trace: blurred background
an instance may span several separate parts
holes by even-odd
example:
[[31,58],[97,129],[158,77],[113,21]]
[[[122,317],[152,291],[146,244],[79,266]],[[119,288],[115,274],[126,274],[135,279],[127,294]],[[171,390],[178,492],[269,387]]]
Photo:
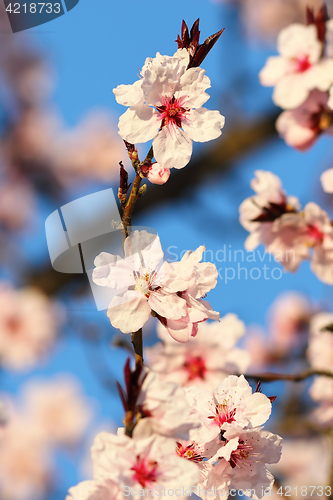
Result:
[[[195,146],[191,162],[182,171],[174,171],[165,186],[148,185],[147,194],[137,202],[133,223],[154,228],[160,236],[167,260],[180,260],[182,252],[205,244],[208,260],[213,261],[219,270],[219,282],[207,299],[220,314],[236,313],[248,328],[242,345],[250,351],[253,360],[248,372],[269,369],[294,373],[309,366],[305,356],[309,323],[313,315],[323,310],[333,313],[332,290],[313,275],[305,262],[296,275],[286,273],[260,246],[255,262],[242,262],[241,254],[247,234],[238,221],[238,206],[251,193],[250,182],[256,169],[270,170],[280,177],[287,192],[298,197],[303,205],[311,199],[332,214],[332,198],[323,193],[318,179],[323,170],[333,167],[332,139],[323,136],[308,153],[293,152],[275,132],[275,121],[279,113],[271,98],[272,89],[261,87],[257,76],[267,57],[276,53],[276,37],[280,29],[293,22],[305,22],[305,5],[320,6],[320,1],[290,0],[184,0],[180,2],[82,0],[67,14],[47,24],[13,35],[3,5],[0,1],[0,315],[0,420],[3,424],[0,447],[0,499],[5,500],[62,500],[69,487],[92,476],[89,452],[94,436],[101,430],[115,431],[121,424],[123,412],[115,389],[115,380],[122,381],[122,369],[128,354],[126,336],[112,329],[105,311],[97,312],[86,274],[62,274],[52,270],[45,237],[45,220],[54,210],[80,197],[112,187],[117,193],[120,160],[133,178],[125,147],[117,133],[118,117],[126,110],[116,103],[112,91],[117,85],[134,83],[147,56],[154,57],[157,51],[171,56],[177,49],[175,42],[183,18],[190,27],[199,16],[202,40],[224,27],[225,31],[203,64],[212,83],[207,108],[219,110],[227,119],[220,140]],[[290,484],[289,474],[302,485],[310,468],[318,485],[329,484],[331,454],[327,439],[328,432],[305,418],[314,406],[306,393],[310,380],[299,384],[285,383],[263,384],[263,393],[279,396],[268,429],[288,437],[285,465],[277,472],[280,483]],[[156,342],[156,326],[153,319],[146,329],[145,346]],[[148,145],[138,147],[142,159],[148,151]],[[262,269],[265,264],[269,270],[265,279]],[[318,455],[326,466],[318,468]],[[328,10],[333,14],[332,1],[327,2]],[[285,317],[287,325],[278,322]]]

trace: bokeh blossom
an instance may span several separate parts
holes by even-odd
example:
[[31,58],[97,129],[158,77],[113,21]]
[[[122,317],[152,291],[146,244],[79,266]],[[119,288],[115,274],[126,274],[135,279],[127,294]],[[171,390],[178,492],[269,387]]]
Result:
[[175,381],[186,388],[192,385],[201,386],[212,391],[221,380],[231,374],[245,372],[250,363],[250,355],[244,350],[236,347],[237,341],[245,335],[245,324],[238,319],[236,315],[230,313],[223,317],[219,323],[213,322],[203,322],[198,325],[198,334],[187,344],[175,342],[161,325],[157,324],[157,332],[161,341],[153,346],[145,349],[148,365],[153,370],[161,374],[165,380]]
[[0,324],[0,362],[3,367],[9,370],[17,371],[30,369],[45,358],[46,354],[50,351],[56,338],[57,332],[63,316],[63,312],[59,305],[53,303],[41,292],[36,289],[30,288],[18,290],[14,289],[10,284],[2,283],[0,289],[0,301],[1,305]]

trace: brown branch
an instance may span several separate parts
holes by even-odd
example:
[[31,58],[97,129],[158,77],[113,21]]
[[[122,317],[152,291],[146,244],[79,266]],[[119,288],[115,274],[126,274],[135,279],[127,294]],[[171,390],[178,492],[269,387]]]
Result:
[[143,364],[143,347],[142,332],[142,328],[136,332],[133,332],[131,337],[131,341],[135,352],[135,359],[136,365],[137,367],[139,363]]
[[128,237],[128,228],[131,224],[131,220],[134,207],[135,204],[140,195],[139,192],[140,185],[142,180],[140,176],[137,173],[131,190],[131,192],[129,198],[125,207],[124,208],[123,212],[122,221],[125,233],[125,236]]
[[304,380],[313,376],[324,376],[328,377],[333,378],[333,372],[322,370],[307,370],[303,372],[298,374],[282,374],[270,372],[266,372],[259,374],[244,374],[244,377],[255,380],[259,380],[263,382],[270,382],[282,380],[289,381],[298,382]]

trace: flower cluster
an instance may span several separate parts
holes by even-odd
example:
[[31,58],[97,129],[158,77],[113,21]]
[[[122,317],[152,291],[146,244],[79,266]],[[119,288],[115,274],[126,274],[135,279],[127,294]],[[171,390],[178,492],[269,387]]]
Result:
[[327,20],[324,6],[316,16],[312,9],[307,9],[307,25],[293,24],[283,29],[278,36],[277,45],[279,56],[269,57],[264,68],[260,72],[259,77],[261,84],[265,86],[274,86],[273,99],[274,103],[286,110],[279,117],[276,125],[279,133],[289,145],[301,150],[309,148],[323,132],[333,135],[333,20]]
[[[125,403],[126,414],[136,414],[136,421],[130,437],[120,428],[117,435],[103,432],[96,437],[92,450],[94,470],[94,480],[81,483],[69,490],[68,500],[106,500],[111,493],[117,498],[134,498],[137,494],[157,496],[167,489],[196,492],[205,499],[207,489],[214,491],[216,496],[228,496],[229,487],[247,490],[249,495],[255,498],[262,498],[264,488],[272,486],[273,478],[264,465],[278,462],[281,452],[281,437],[262,430],[261,426],[268,418],[271,411],[271,400],[259,392],[253,393],[244,377],[230,376],[220,383],[214,393],[194,386],[184,390],[172,382],[166,382],[154,373],[140,370],[131,374],[125,369],[125,378],[133,383],[128,385],[129,392],[122,391],[122,398]],[[137,388],[137,397],[134,396],[133,387]],[[135,400],[130,410],[128,404]]]
[[[273,254],[276,260],[281,262],[287,271],[296,271],[302,261],[311,259],[311,269],[321,281],[333,285],[333,228],[328,214],[315,203],[310,202],[301,210],[297,198],[287,196],[283,190],[280,179],[271,172],[261,171],[255,171],[256,178],[250,183],[256,195],[245,200],[240,206],[240,221],[243,227],[251,233],[245,243],[245,248],[252,251],[261,243],[267,247],[267,251]],[[312,249],[312,256],[309,250]]]
[[204,246],[199,247],[195,252],[188,251],[184,256],[181,261],[169,264],[163,260],[163,253],[158,236],[147,232],[135,230],[124,242],[124,258],[103,252],[95,260],[95,268],[93,274],[93,280],[97,285],[109,287],[115,290],[115,294],[109,306],[108,315],[112,325],[125,333],[138,331],[148,320],[151,314],[157,317],[174,339],[180,342],[186,342],[197,333],[199,323],[208,319],[218,320],[219,314],[213,310],[209,304],[201,299],[217,284],[217,271],[214,264],[201,262]]

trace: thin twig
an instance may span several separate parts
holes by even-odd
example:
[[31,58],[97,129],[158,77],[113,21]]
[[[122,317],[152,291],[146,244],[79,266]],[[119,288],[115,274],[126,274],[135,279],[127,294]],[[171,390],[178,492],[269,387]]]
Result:
[[313,376],[324,376],[328,377],[333,378],[333,372],[322,370],[307,370],[303,372],[298,374],[285,374],[269,372],[265,372],[260,374],[244,374],[244,377],[255,380],[259,380],[263,382],[271,382],[281,380],[291,381],[298,382],[304,380]]
[[135,357],[136,367],[139,363],[143,364],[143,347],[142,332],[142,328],[136,332],[132,333],[131,341],[135,352]]

